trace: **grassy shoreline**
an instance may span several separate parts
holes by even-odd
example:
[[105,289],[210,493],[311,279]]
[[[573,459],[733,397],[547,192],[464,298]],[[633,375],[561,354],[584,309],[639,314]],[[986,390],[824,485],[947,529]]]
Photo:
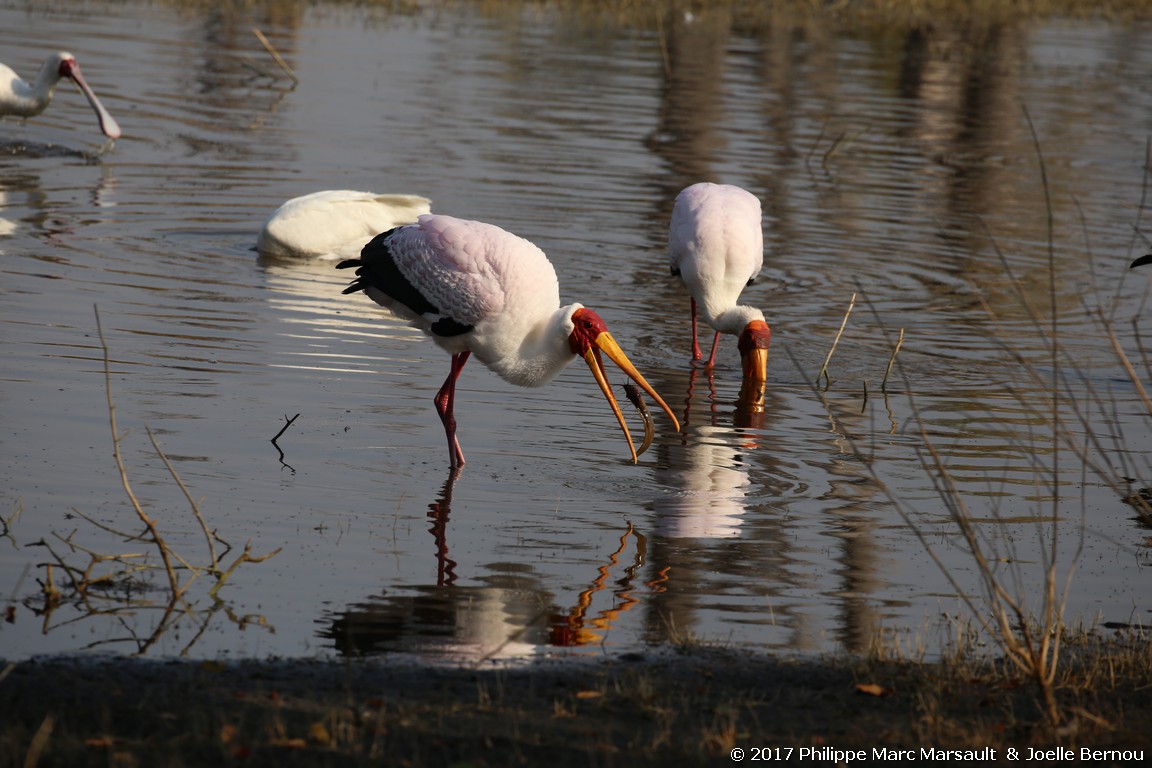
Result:
[[1125,642],[1085,640],[1066,665],[1057,689],[1070,719],[1058,734],[1049,729],[1033,688],[1004,665],[955,659],[929,663],[852,658],[788,659],[701,647],[595,660],[546,660],[525,668],[445,668],[382,659],[200,662],[114,657],[52,657],[3,665],[0,699],[0,764],[33,766],[364,765],[713,765],[732,762],[730,751],[768,748],[883,749],[995,750],[1072,748],[1152,750],[1152,651],[1142,637]]

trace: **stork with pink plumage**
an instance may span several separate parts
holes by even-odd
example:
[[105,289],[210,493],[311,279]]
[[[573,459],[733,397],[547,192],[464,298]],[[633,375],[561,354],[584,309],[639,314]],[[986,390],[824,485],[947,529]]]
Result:
[[710,369],[714,364],[721,334],[736,335],[742,360],[743,380],[739,401],[745,406],[762,409],[766,385],[768,352],[771,338],[770,329],[760,309],[738,303],[743,289],[755,279],[763,266],[763,240],[761,204],[758,198],[740,187],[703,182],[691,185],[680,192],[675,201],[669,231],[669,258],[671,273],[681,279],[691,296],[693,360],[702,360],[697,327],[698,315],[714,330],[711,352],[705,366]]
[[639,458],[621,410],[609,387],[601,353],[606,355],[659,404],[679,431],[677,417],[629,360],[597,313],[579,304],[560,306],[559,283],[553,266],[539,247],[494,225],[442,215],[425,214],[415,224],[394,228],[375,237],[364,247],[359,258],[342,261],[337,268],[356,268],[356,276],[344,293],[361,292],[426,334],[451,357],[450,372],[433,400],[446,432],[451,467],[460,467],[466,462],[457,436],[454,412],[456,382],[471,354],[505,381],[524,387],[539,387],[549,382],[578,355],[587,364],[625,434],[634,463]]

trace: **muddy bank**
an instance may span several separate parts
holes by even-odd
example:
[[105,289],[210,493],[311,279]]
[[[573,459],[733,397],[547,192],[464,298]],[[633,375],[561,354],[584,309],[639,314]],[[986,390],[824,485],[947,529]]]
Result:
[[7,665],[0,686],[0,763],[11,765],[396,765],[713,765],[730,762],[735,747],[750,761],[763,748],[812,749],[807,758],[833,765],[838,749],[909,748],[994,750],[1069,747],[1149,749],[1152,739],[1144,726],[1152,712],[1148,675],[1061,691],[1070,719],[1057,735],[1046,727],[1025,681],[967,664],[922,664],[841,660],[791,661],[726,651],[700,649],[576,662],[545,661],[527,668],[438,668],[379,660],[215,662],[48,658]]

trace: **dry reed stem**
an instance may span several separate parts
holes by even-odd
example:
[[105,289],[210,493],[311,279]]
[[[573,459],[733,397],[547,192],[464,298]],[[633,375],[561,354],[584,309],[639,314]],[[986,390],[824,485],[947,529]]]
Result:
[[75,507],[71,509],[71,513],[98,528],[121,537],[128,541],[136,540],[140,541],[144,541],[144,534],[130,534],[115,528],[99,521]]
[[[1086,507],[1082,498],[1079,541],[1062,584],[1058,588],[1059,516],[1063,498],[1061,491],[1061,451],[1066,448],[1081,461],[1082,476],[1090,470],[1108,478],[1109,468],[1092,457],[1088,448],[1104,449],[1090,428],[1090,419],[1060,367],[1064,361],[1077,371],[1077,365],[1060,342],[1056,298],[1056,270],[1052,200],[1043,157],[1031,119],[1024,110],[1039,164],[1047,217],[1050,318],[1039,313],[1014,278],[1010,281],[1036,332],[1054,376],[1046,380],[1022,353],[1005,344],[1005,348],[1027,373],[1032,389],[1048,393],[1045,407],[1032,410],[1050,428],[1049,467],[1033,455],[1033,470],[1039,476],[1050,472],[1051,514],[1038,518],[1042,579],[1039,614],[1030,614],[1024,601],[1029,593],[1016,565],[1018,558],[1011,558],[1016,594],[1009,590],[1003,574],[997,570],[996,544],[985,539],[954,478],[928,432],[928,427],[913,396],[907,395],[913,418],[919,426],[921,461],[973,559],[983,593],[982,606],[964,592],[906,506],[868,463],[866,471],[890,500],[980,627],[996,640],[1007,661],[1036,684],[1046,718],[1053,729],[1061,727],[1065,716],[1055,697],[1055,683],[1061,656],[1062,622],[1076,567],[1083,550],[1086,527]],[[1070,406],[1086,437],[1075,439],[1061,411]],[[1012,269],[995,239],[989,232],[989,239],[1010,277]],[[1103,399],[1086,380],[1091,401],[1102,407]],[[1008,387],[1027,408],[1030,402],[1024,393]],[[989,317],[996,317],[980,295]],[[850,436],[837,430],[850,443],[855,443]],[[813,388],[819,393],[819,375]],[[894,353],[889,367],[897,363]]]
[[52,733],[55,727],[55,715],[50,712],[45,716],[30,742],[23,764],[24,768],[35,768],[38,764],[41,757],[47,748]]
[[193,497],[170,461],[159,445],[155,436],[150,427],[144,426],[154,449],[163,462],[171,477],[183,493],[198,522],[206,540],[210,556],[210,569],[216,571],[218,564],[214,539],[202,514],[198,504]]
[[[121,484],[137,517],[145,526],[140,533],[129,533],[101,522],[77,510],[75,514],[86,522],[127,542],[141,542],[159,550],[168,581],[167,601],[163,608],[163,615],[146,638],[141,638],[125,620],[125,608],[134,613],[142,608],[159,606],[139,601],[130,595],[136,590],[130,579],[134,574],[155,571],[158,566],[140,561],[153,555],[151,551],[108,555],[97,552],[74,541],[75,529],[65,536],[53,532],[53,536],[68,547],[71,556],[87,555],[87,564],[82,567],[71,564],[45,539],[34,544],[48,549],[49,560],[41,565],[47,573],[42,588],[45,604],[45,633],[50,629],[51,616],[64,597],[55,584],[57,567],[61,570],[71,589],[69,597],[77,600],[84,611],[83,615],[63,622],[62,626],[93,616],[108,615],[121,623],[137,646],[137,654],[143,654],[178,620],[196,613],[186,602],[184,596],[191,585],[207,571],[216,578],[211,593],[218,609],[222,604],[216,594],[231,574],[242,564],[263,562],[282,550],[258,557],[251,554],[251,542],[225,572],[221,571],[216,541],[226,547],[224,555],[232,549],[210,529],[198,505],[152,431],[146,427],[152,446],[189,504],[207,542],[211,563],[206,568],[194,565],[173,551],[161,534],[155,522],[144,510],[133,490],[121,449],[122,438],[118,424],[111,383],[111,353],[104,334],[98,308],[94,307],[97,332],[102,351],[109,423],[113,439],[113,453]],[[93,597],[112,600],[124,605],[111,610],[100,610],[94,603]],[[124,585],[124,595],[92,591],[107,584]],[[181,585],[177,568],[188,570],[190,577]],[[99,640],[88,647],[114,642],[121,642],[124,638]],[[112,562],[117,566],[109,570],[103,566]]]
[[824,377],[826,383],[825,390],[829,389],[831,382],[827,370],[830,361],[844,331],[849,317],[855,305],[857,295],[854,291],[847,310],[845,313],[840,326],[826,357],[819,374],[816,379],[817,386],[821,377]]
[[[1137,372],[1122,347],[1111,324],[1105,321],[1104,326],[1113,349],[1128,375],[1150,416],[1152,416],[1152,401],[1144,387]],[[1104,321],[1103,311],[1099,315],[1102,321]]]
[[168,547],[152,519],[145,513],[132,488],[120,449],[120,437],[115,414],[115,406],[112,393],[110,366],[110,351],[103,333],[98,307],[94,305],[95,321],[103,356],[104,372],[109,419],[113,441],[113,455],[120,477],[122,486],[126,493],[134,510],[147,529],[159,551],[173,596],[178,596],[183,592],[172,564]]
[[299,85],[299,80],[291,68],[259,28],[254,27],[252,31],[262,44],[266,50],[273,58],[294,85]]
[[905,329],[901,328],[899,332],[899,336],[888,362],[881,386],[881,391],[886,393],[888,380],[897,355],[905,339]]

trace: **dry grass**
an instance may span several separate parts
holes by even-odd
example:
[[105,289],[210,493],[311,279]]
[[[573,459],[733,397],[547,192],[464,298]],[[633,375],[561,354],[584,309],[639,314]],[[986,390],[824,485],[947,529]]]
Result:
[[1029,687],[1013,667],[956,657],[930,664],[871,659],[797,662],[701,647],[649,658],[546,662],[523,669],[442,669],[372,661],[196,663],[126,659],[102,661],[57,659],[20,663],[0,681],[0,730],[0,764],[37,766],[362,765],[717,765],[733,747],[950,748],[1085,746],[1152,749],[1152,735],[1144,726],[1152,711],[1152,648],[1143,635],[1106,643],[1083,631],[1068,641],[1070,650],[1058,680],[1069,716],[1059,734],[1052,733]]
[[[182,555],[166,538],[155,515],[142,504],[134,490],[121,448],[125,437],[118,424],[111,382],[112,360],[99,315],[95,312],[96,329],[102,350],[108,415],[115,466],[130,510],[140,528],[131,531],[126,523],[106,524],[77,509],[72,514],[89,524],[93,533],[104,535],[99,543],[86,543],[78,528],[28,545],[43,548],[49,557],[35,566],[41,571],[39,601],[30,600],[25,603],[43,619],[45,634],[54,627],[58,610],[66,616],[59,623],[74,623],[88,617],[123,617],[156,616],[148,622],[125,621],[126,636],[111,643],[131,642],[137,654],[146,653],[166,634],[189,622],[199,627],[182,651],[187,652],[207,627],[212,616],[226,606],[217,594],[241,565],[263,562],[281,550],[254,556],[251,541],[228,563],[224,561],[234,548],[209,526],[199,506],[150,429],[145,426],[149,441],[197,523],[204,540],[203,556],[195,558]],[[203,610],[187,598],[189,590],[203,579],[209,584],[206,595],[213,605]],[[261,617],[243,617],[237,623],[262,623]],[[164,585],[154,585],[153,577],[162,573]],[[4,536],[11,536],[8,520],[3,523]]]
[[[1031,456],[1034,486],[1044,490],[1025,515],[1034,521],[1036,564],[1024,565],[1013,539],[998,534],[1012,527],[997,504],[968,497],[922,415],[905,373],[907,400],[922,466],[974,567],[975,585],[951,571],[937,551],[938,540],[921,521],[920,511],[904,502],[870,463],[865,471],[888,498],[952,586],[980,637],[991,639],[998,650],[1003,676],[1018,675],[1027,682],[1054,738],[1089,721],[1109,719],[1094,713],[1107,702],[1091,693],[1107,677],[1114,685],[1117,665],[1099,645],[1080,646],[1071,654],[1064,647],[1068,637],[1082,637],[1066,628],[1065,609],[1087,533],[1085,501],[1064,488],[1083,488],[1088,481],[1112,489],[1147,522],[1152,491],[1131,488],[1131,475],[1139,474],[1124,458],[1132,452],[1120,431],[1115,395],[1096,386],[1093,375],[1062,342],[1056,296],[1057,263],[1050,189],[1040,140],[1025,109],[1024,116],[1032,135],[1047,213],[1048,311],[1039,310],[1020,287],[1010,262],[989,232],[988,238],[1031,326],[1026,348],[1018,345],[1011,329],[997,333],[1001,350],[1021,379],[1001,383],[1002,390],[1014,396],[1035,427],[1015,438],[1021,455]],[[1083,313],[1097,327],[1102,347],[1111,349],[1145,408],[1142,417],[1152,423],[1152,403],[1113,323],[1114,311],[1090,306],[1086,297]],[[832,381],[827,371],[832,351],[811,388],[823,399]],[[1142,657],[1134,664],[1118,664],[1135,680],[1148,677]],[[1143,375],[1152,378],[1152,365],[1135,326],[1133,335],[1143,361]],[[885,384],[905,335],[901,329],[885,374]],[[990,305],[982,303],[994,328],[1000,323]],[[1074,543],[1071,555],[1060,545],[1069,536]],[[834,351],[848,318],[847,313],[831,347]],[[1145,188],[1152,162],[1145,162]],[[842,435],[850,444],[854,440],[845,430]]]

